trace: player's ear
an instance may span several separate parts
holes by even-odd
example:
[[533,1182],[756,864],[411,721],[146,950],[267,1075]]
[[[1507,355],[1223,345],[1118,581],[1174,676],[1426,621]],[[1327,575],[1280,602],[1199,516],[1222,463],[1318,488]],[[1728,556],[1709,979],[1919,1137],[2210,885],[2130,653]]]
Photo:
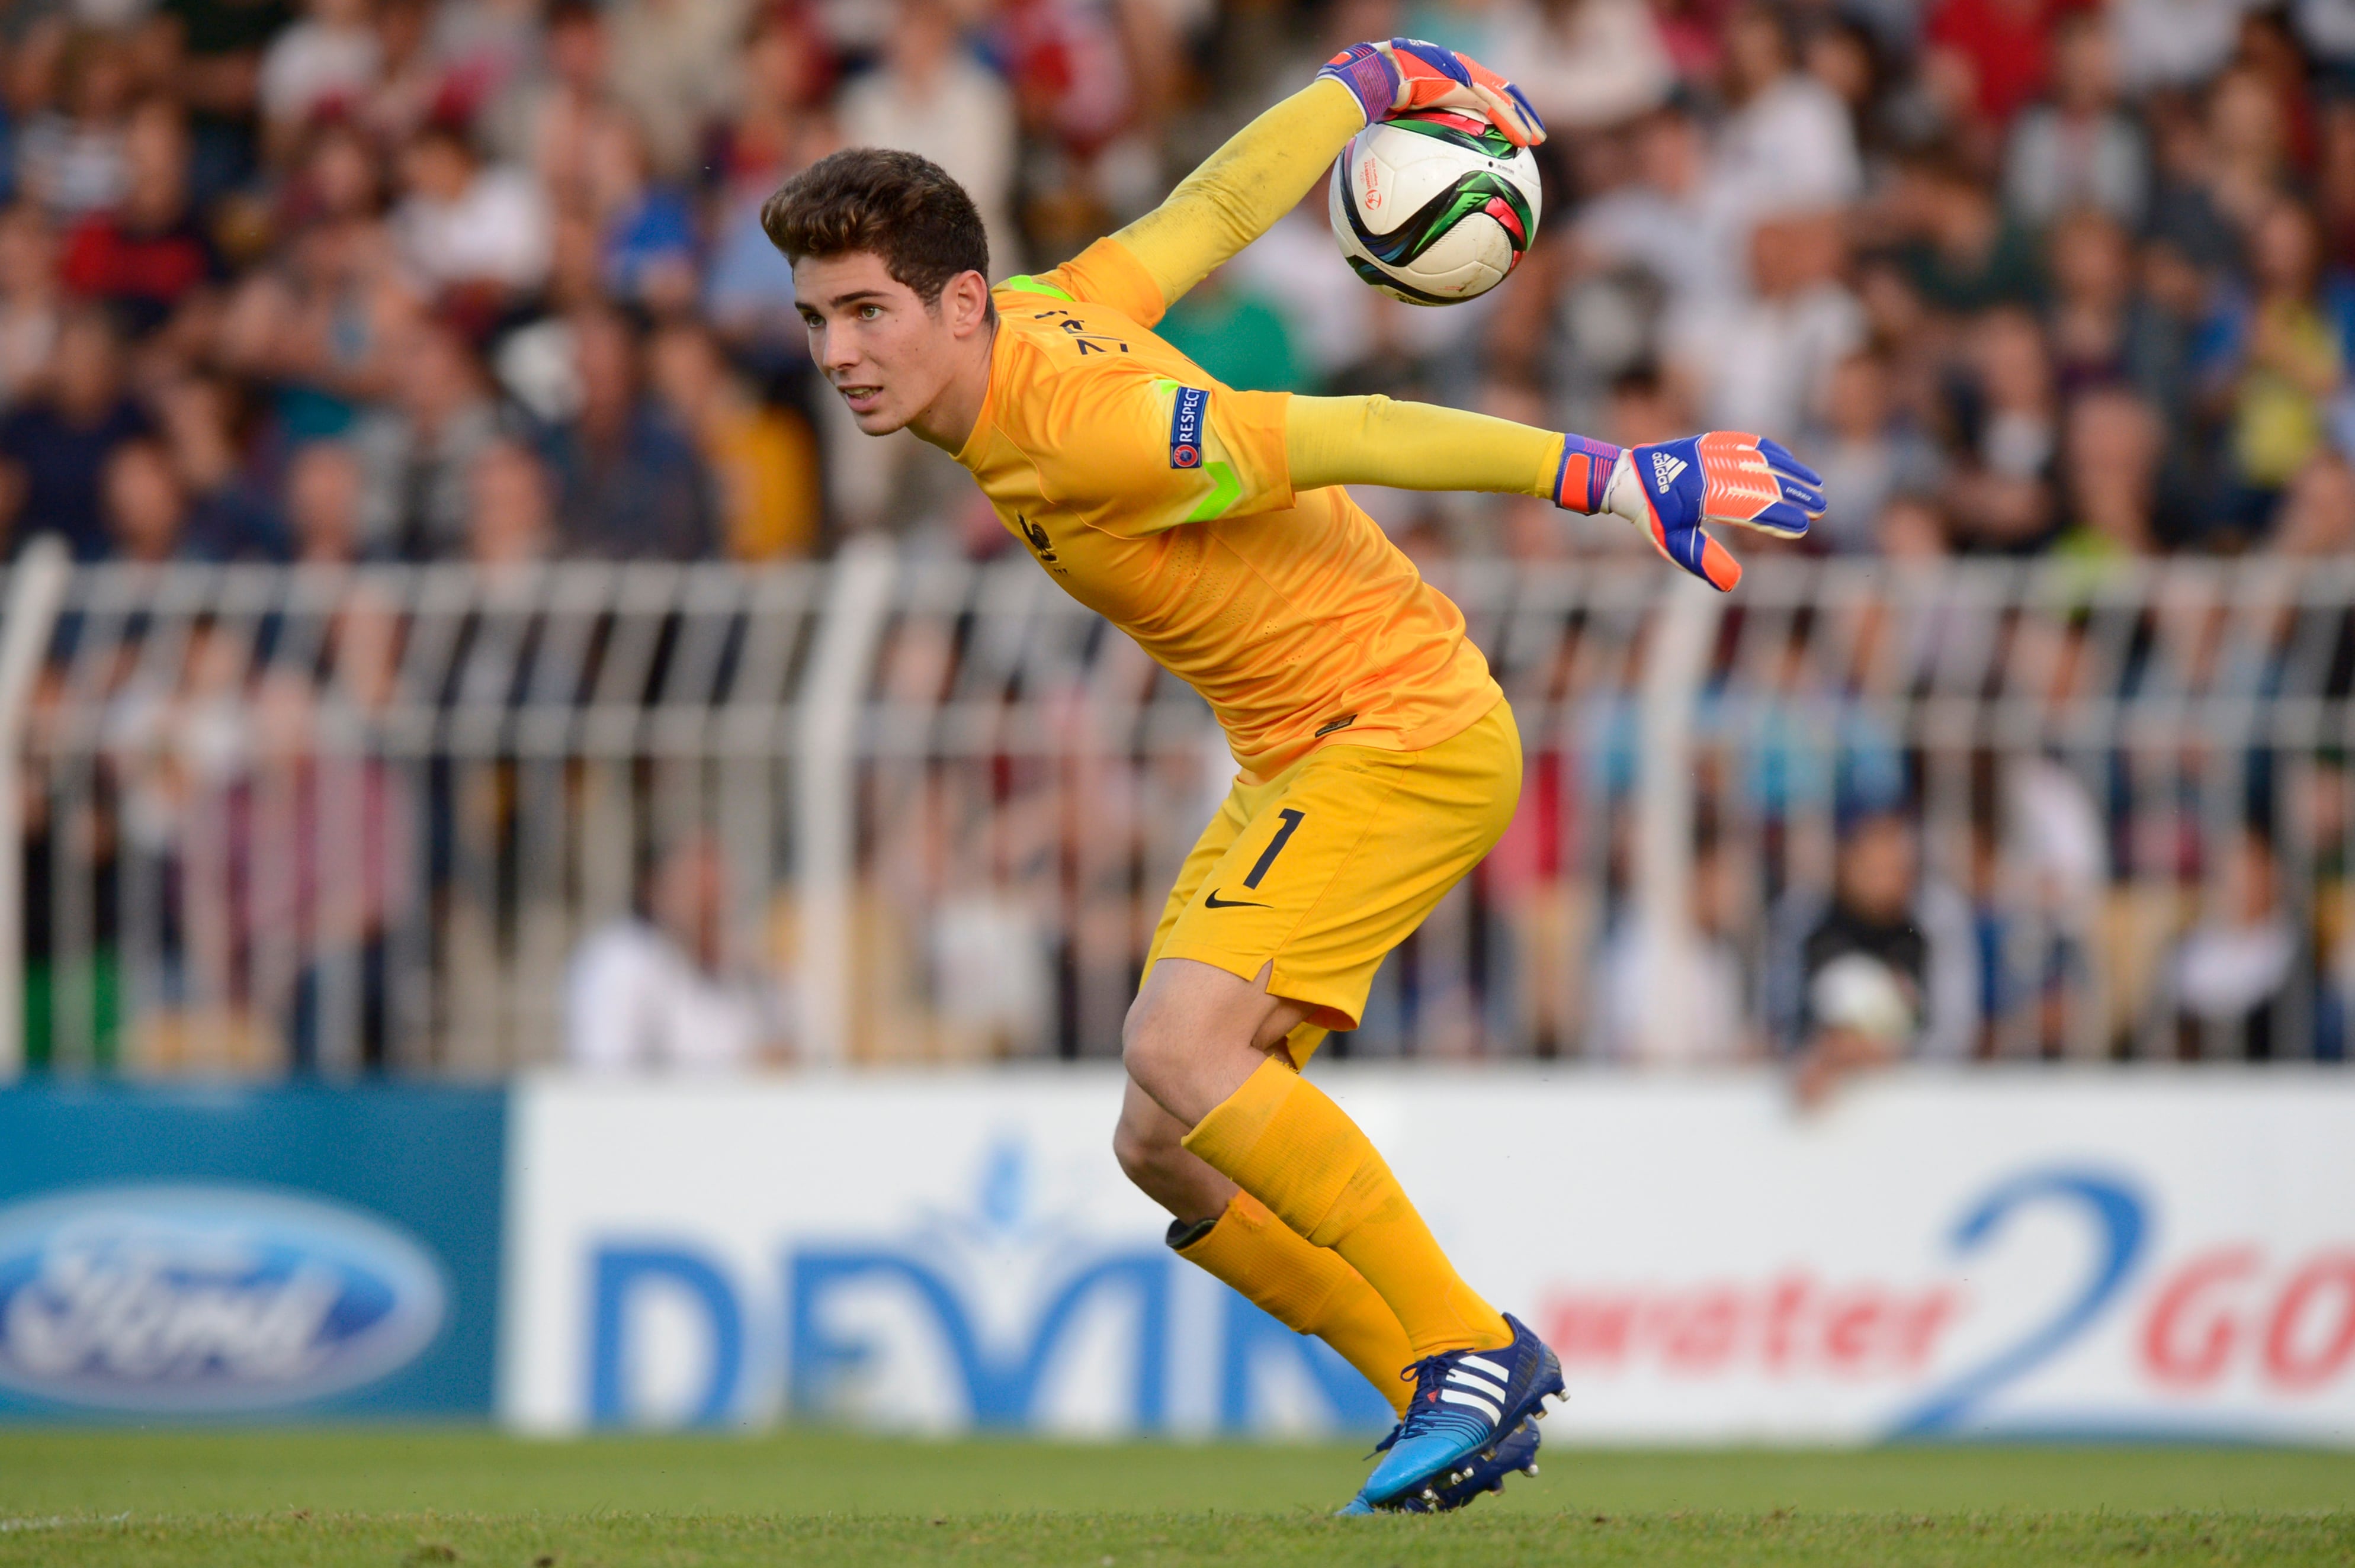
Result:
[[943,313],[954,335],[966,336],[980,329],[988,320],[990,301],[987,281],[979,271],[970,270],[957,275],[944,286],[941,300]]

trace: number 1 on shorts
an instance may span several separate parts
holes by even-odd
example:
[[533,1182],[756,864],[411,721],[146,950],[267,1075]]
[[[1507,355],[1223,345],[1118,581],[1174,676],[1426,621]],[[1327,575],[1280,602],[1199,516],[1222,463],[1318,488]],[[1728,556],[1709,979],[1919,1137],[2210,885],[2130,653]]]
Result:
[[1247,890],[1256,888],[1303,820],[1305,813],[1298,810],[1287,808],[1277,812],[1282,824],[1244,880],[1243,885]]

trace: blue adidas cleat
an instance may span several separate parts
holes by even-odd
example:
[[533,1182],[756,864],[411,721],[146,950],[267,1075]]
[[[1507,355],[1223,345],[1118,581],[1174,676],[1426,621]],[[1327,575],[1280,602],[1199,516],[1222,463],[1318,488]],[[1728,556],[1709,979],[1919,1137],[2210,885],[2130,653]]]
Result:
[[1466,1460],[1485,1460],[1529,1420],[1543,1416],[1543,1400],[1564,1392],[1559,1360],[1527,1326],[1507,1314],[1514,1337],[1509,1346],[1493,1351],[1444,1352],[1415,1363],[1416,1388],[1406,1414],[1386,1442],[1384,1453],[1357,1499],[1374,1510],[1401,1507],[1410,1497],[1427,1504],[1436,1501],[1441,1482],[1463,1470]]
[[[1424,1493],[1411,1493],[1386,1508],[1378,1510],[1359,1498],[1339,1511],[1339,1516],[1366,1516],[1380,1512],[1432,1513],[1455,1510],[1491,1491],[1501,1492],[1507,1478],[1515,1472],[1535,1476],[1540,1441],[1539,1425],[1534,1419],[1524,1421],[1513,1433],[1488,1450],[1429,1486]],[[1391,1446],[1387,1438],[1382,1450]]]

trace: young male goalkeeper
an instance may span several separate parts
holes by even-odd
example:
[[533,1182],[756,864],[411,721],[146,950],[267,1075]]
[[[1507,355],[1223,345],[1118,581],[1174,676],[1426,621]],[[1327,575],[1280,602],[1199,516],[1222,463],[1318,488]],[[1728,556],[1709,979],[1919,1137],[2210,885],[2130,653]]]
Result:
[[1242,771],[1170,892],[1123,1036],[1129,1087],[1114,1142],[1130,1179],[1173,1213],[1172,1245],[1296,1330],[1321,1336],[1385,1393],[1401,1417],[1351,1510],[1457,1507],[1531,1462],[1543,1399],[1562,1390],[1553,1352],[1460,1278],[1375,1148],[1300,1071],[1327,1030],[1355,1028],[1377,966],[1502,834],[1517,805],[1523,762],[1512,715],[1461,617],[1339,487],[1347,483],[1533,494],[1574,510],[1626,516],[1678,566],[1730,590],[1740,568],[1700,526],[1711,520],[1798,535],[1824,507],[1817,479],[1771,440],[1718,432],[1630,450],[1455,410],[1371,397],[1320,398],[1226,388],[1149,331],[1171,302],[1293,207],[1368,121],[1442,105],[1486,115],[1518,144],[1545,133],[1518,90],[1483,67],[1430,44],[1398,39],[1354,47],[1231,140],[1155,211],[1047,274],[987,285],[985,234],[971,200],[940,169],[911,154],[837,152],[784,185],[762,215],[768,236],[791,260],[815,359],[867,433],[910,429],[969,468],[1006,525],[1068,591],[1121,628],[1213,707]]

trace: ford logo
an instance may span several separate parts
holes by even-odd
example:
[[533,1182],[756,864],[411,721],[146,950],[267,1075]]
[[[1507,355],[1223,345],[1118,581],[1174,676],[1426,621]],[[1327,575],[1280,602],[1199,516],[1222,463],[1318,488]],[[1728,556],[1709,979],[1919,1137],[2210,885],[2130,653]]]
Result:
[[336,1203],[263,1189],[179,1183],[91,1189],[0,1210],[0,1388],[49,1401],[109,1409],[172,1412],[248,1411],[289,1406],[366,1385],[410,1363],[433,1339],[443,1320],[447,1294],[439,1265],[415,1240],[372,1217]]

